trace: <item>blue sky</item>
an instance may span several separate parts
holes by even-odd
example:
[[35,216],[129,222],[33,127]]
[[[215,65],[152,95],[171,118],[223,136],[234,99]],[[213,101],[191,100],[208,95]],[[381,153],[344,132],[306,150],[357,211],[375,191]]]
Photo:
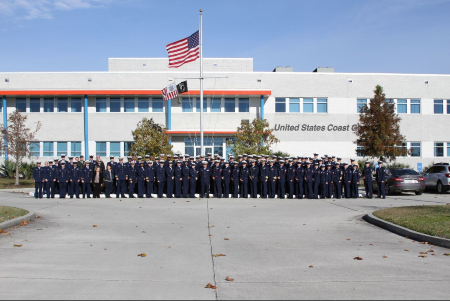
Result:
[[271,71],[277,66],[292,66],[295,71],[311,71],[318,67],[335,67],[337,72],[373,72],[450,74],[450,0],[270,0],[185,1],[128,0],[0,0],[0,39],[1,43],[0,72],[39,71],[107,71],[107,57],[167,57],[165,45],[187,36],[197,30],[199,24],[198,9],[204,8],[204,57],[253,57],[255,71]]

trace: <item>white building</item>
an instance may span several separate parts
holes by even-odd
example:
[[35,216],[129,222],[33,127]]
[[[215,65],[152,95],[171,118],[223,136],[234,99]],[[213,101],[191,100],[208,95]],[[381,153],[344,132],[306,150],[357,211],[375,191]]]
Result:
[[[383,86],[387,98],[393,101],[401,118],[401,132],[406,138],[407,147],[413,149],[413,154],[397,161],[410,163],[414,168],[418,162],[425,166],[432,162],[448,161],[450,154],[450,136],[445,129],[450,126],[450,75],[409,74],[338,73],[332,68],[318,68],[313,72],[295,72],[289,67],[278,67],[272,72],[253,72],[253,59],[204,59],[205,77],[216,77],[205,80],[205,103],[204,108],[205,152],[217,153],[225,157],[231,150],[225,142],[232,137],[242,120],[250,120],[259,117],[267,118],[281,142],[274,149],[301,156],[311,156],[315,152],[342,157],[346,160],[357,156],[354,129],[359,120],[358,108],[371,98],[376,85]],[[143,117],[152,118],[168,128],[175,152],[200,155],[199,141],[200,129],[199,79],[188,79],[189,92],[171,101],[170,108],[167,102],[163,102],[160,90],[172,82],[179,82],[199,75],[199,61],[191,63],[177,69],[168,68],[168,59],[150,58],[119,59],[111,58],[109,62],[109,72],[62,72],[0,73],[0,93],[3,97],[1,124],[5,119],[7,114],[17,109],[27,113],[30,125],[40,120],[43,125],[36,138],[41,142],[33,146],[34,156],[44,160],[64,154],[75,156],[82,155],[125,156],[132,140],[131,132]]]

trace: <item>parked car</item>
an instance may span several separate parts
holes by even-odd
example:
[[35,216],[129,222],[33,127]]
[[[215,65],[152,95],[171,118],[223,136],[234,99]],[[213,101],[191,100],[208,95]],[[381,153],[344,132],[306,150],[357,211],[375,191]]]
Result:
[[[414,170],[406,168],[390,168],[386,170],[386,179],[385,183],[386,194],[390,195],[394,193],[410,192],[414,191],[416,195],[421,195],[425,189],[425,178]],[[374,176],[373,183],[373,188],[376,192],[378,190],[378,186]]]
[[435,188],[439,194],[446,192],[450,189],[450,163],[436,163],[429,169],[423,173],[425,178],[425,182],[426,188]]

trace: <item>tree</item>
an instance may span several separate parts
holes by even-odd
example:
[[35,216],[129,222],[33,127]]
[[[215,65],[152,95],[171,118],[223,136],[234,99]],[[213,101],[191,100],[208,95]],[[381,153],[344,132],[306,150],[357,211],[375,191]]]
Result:
[[[30,150],[30,144],[36,142],[35,139],[36,133],[41,129],[41,122],[37,122],[35,130],[33,131],[26,126],[27,116],[22,114],[18,111],[15,111],[9,115],[8,122],[8,126],[6,129],[3,124],[0,127],[2,135],[0,139],[1,144],[0,146],[3,152],[6,152],[12,157],[16,164],[15,178],[16,177],[15,185],[19,185],[19,171],[23,158],[30,158],[32,154]],[[6,145],[4,139],[6,139]]]
[[370,100],[370,106],[365,105],[361,110],[360,115],[359,125],[356,131],[358,137],[356,143],[363,149],[357,150],[362,156],[367,157],[374,158],[378,157],[393,160],[398,156],[405,156],[409,151],[402,145],[405,141],[405,137],[400,134],[400,124],[401,118],[396,114],[393,102],[386,101],[381,85],[377,85],[374,91],[374,98]]
[[269,124],[267,120],[263,119],[257,118],[250,123],[242,121],[240,127],[237,128],[236,139],[232,151],[235,154],[267,154],[272,153],[270,149],[272,145],[278,143],[279,139],[276,138],[274,134],[272,134],[274,130],[269,128]]
[[134,143],[131,147],[130,152],[139,156],[144,156],[148,154],[152,156],[158,156],[162,153],[167,154],[172,154],[172,150],[173,146],[169,142],[169,136],[167,132],[167,128],[162,125],[158,124],[154,122],[153,118],[150,119],[144,118],[137,124],[137,128],[132,132]]

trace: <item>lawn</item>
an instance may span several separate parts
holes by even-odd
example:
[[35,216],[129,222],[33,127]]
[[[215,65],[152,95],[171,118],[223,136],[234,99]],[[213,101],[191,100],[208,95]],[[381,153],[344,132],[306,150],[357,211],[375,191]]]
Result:
[[390,208],[374,212],[375,216],[384,220],[415,231],[429,235],[443,238],[450,239],[450,205],[445,205],[441,206],[425,206],[403,207]]
[[1,206],[0,207],[0,223],[19,217],[23,216],[29,213],[29,212],[23,209],[13,207]]
[[15,179],[4,178],[0,178],[0,189],[4,189],[27,188],[34,188],[34,184],[33,180],[29,180],[21,179],[19,183],[21,184],[18,186],[15,185]]

